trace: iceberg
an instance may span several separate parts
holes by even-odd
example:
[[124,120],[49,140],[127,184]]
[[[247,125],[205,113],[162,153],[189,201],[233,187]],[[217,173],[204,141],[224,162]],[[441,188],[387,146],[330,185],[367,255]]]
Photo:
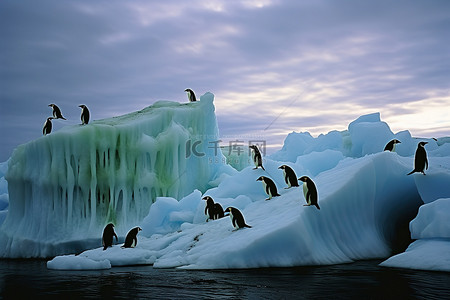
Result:
[[[232,168],[224,164],[220,148],[216,146],[219,138],[213,102],[214,94],[206,93],[198,102],[181,104],[176,102],[160,101],[140,111],[113,118],[95,121],[87,125],[68,126],[16,148],[9,162],[5,177],[8,182],[9,210],[0,230],[0,257],[49,257],[64,253],[80,251],[97,245],[104,226],[110,222],[114,223],[118,234],[123,237],[129,229],[142,221],[147,214],[152,203],[160,196],[180,198],[196,189],[204,191],[214,186],[218,176],[233,172]],[[0,204],[5,202],[3,195]]]
[[[263,158],[265,170],[252,168],[246,158],[223,155],[217,143],[219,139],[212,94],[207,93],[196,103],[183,104],[161,101],[141,111],[116,118],[96,121],[88,126],[70,126],[17,148],[9,161],[5,177],[8,182],[7,200],[2,211],[7,217],[0,229],[0,252],[3,257],[51,257],[47,264],[50,269],[102,269],[126,265],[152,264],[156,268],[204,269],[282,267],[346,263],[364,259],[389,259],[380,265],[449,271],[450,231],[447,220],[450,213],[450,138],[422,139],[412,137],[408,131],[393,133],[378,113],[362,116],[350,123],[347,130],[331,132],[315,137],[308,133],[289,133],[281,150]],[[288,164],[298,176],[309,176],[317,186],[320,210],[306,205],[301,186],[288,189],[279,166]],[[224,208],[231,206],[238,208],[251,228],[235,230],[229,217],[206,221],[204,196],[210,196]],[[419,141],[427,141],[429,168],[424,174],[405,175],[413,169],[415,150]],[[109,222],[115,223],[120,242],[103,251],[100,238],[104,225]],[[263,186],[256,179],[262,175],[270,177],[277,186],[280,196],[267,201]],[[123,237],[130,227],[141,226],[137,248],[121,248]],[[395,138],[401,141],[394,152],[383,151],[385,144]],[[424,259],[420,258],[427,252],[434,254]],[[226,159],[237,168],[225,164]]]

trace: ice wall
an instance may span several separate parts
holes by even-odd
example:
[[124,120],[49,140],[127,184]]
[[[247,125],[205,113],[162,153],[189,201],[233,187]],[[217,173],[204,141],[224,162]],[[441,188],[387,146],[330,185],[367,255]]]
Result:
[[222,155],[215,142],[219,138],[212,93],[206,93],[198,102],[181,104],[176,102],[161,101],[140,111],[118,117],[96,121],[84,126],[78,125],[65,127],[60,130],[18,147],[12,155],[6,176],[9,186],[9,212],[0,230],[0,256],[5,257],[46,257],[68,252],[75,252],[101,243],[100,237],[105,223],[114,222],[118,235],[125,235],[129,228],[136,225],[148,214],[150,206],[159,195],[181,198],[196,189],[203,191],[213,186],[218,174],[231,171],[222,162]]

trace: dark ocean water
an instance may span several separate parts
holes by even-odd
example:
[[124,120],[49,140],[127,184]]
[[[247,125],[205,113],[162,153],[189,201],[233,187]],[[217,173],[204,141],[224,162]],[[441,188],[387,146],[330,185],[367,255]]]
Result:
[[450,273],[418,271],[384,268],[378,266],[379,261],[364,261],[348,264],[328,266],[239,270],[193,271],[170,269],[154,269],[150,266],[115,267],[109,270],[97,271],[63,271],[47,270],[45,261],[31,260],[0,260],[0,296],[4,299],[76,299],[84,298],[127,299],[450,299]]

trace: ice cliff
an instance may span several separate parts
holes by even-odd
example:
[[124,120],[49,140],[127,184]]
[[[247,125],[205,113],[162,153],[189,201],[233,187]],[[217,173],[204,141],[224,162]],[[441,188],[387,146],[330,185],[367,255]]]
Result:
[[196,189],[204,191],[216,185],[214,181],[219,175],[229,172],[231,168],[224,165],[221,152],[217,147],[218,131],[213,102],[214,94],[206,93],[198,102],[181,104],[176,102],[161,101],[140,111],[118,117],[96,121],[84,126],[69,126],[18,147],[10,159],[6,177],[9,190],[9,203],[8,214],[0,230],[0,255],[4,257],[47,257],[71,251],[79,251],[90,246],[96,246],[106,223],[113,222],[116,226],[118,234],[124,235],[129,227],[140,223],[148,213],[151,204],[160,196],[181,198]]

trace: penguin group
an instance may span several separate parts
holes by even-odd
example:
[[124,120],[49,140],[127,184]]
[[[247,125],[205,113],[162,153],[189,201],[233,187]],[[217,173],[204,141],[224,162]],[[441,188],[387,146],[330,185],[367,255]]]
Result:
[[[68,119],[64,118],[60,109],[57,105],[52,103],[52,104],[47,105],[52,108],[52,117],[48,117],[45,122],[43,128],[43,134],[44,136],[51,133],[52,129],[52,120],[57,119],[67,120]],[[82,109],[81,114],[81,125],[85,125],[89,123],[90,114],[88,109],[86,105],[80,105],[78,106]]]
[[[102,240],[103,250],[106,250],[108,247],[112,247],[114,237],[116,238],[116,242],[118,242],[118,237],[114,230],[114,223],[110,223],[105,226],[105,227],[103,231]],[[137,243],[137,235],[142,229],[139,227],[134,227],[127,233],[124,244],[120,247],[123,248],[132,248],[136,247]]]

